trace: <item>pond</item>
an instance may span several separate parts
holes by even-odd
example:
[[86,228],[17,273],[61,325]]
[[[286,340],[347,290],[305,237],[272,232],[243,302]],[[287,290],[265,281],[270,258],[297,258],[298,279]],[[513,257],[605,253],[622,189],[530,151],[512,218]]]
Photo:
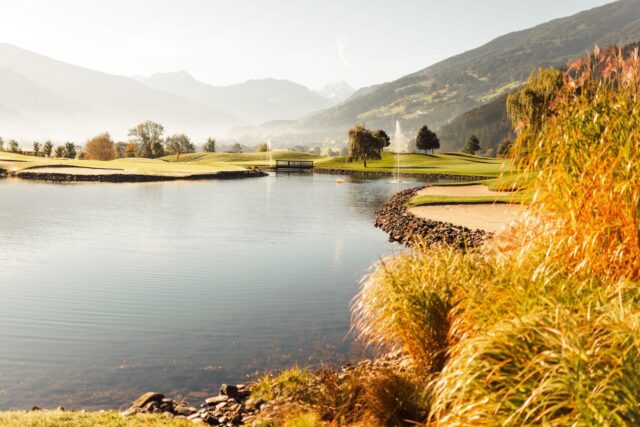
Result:
[[338,185],[334,176],[305,174],[228,181],[180,182],[140,184],[53,184],[7,179],[0,180],[0,409],[63,405],[69,408],[119,408],[144,391],[154,390],[173,396],[182,396],[195,403],[218,388],[222,382],[241,382],[257,372],[293,364],[342,363],[361,354],[349,336],[349,305],[358,288],[360,278],[374,261],[403,248],[388,242],[386,234],[372,226],[374,211],[396,192],[417,183],[392,184],[385,180],[349,179]]

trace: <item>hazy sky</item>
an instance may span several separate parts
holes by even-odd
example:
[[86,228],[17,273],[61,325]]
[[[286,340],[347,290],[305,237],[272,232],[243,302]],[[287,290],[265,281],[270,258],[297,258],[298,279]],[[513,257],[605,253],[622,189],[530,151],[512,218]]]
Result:
[[186,70],[202,81],[216,85],[232,84],[252,78],[272,77],[289,79],[316,89],[330,82],[344,80],[357,87],[393,80],[450,56],[481,45],[497,36],[610,2],[603,0],[300,0],[0,0],[0,41],[12,44],[71,63],[106,72],[124,75],[147,75],[156,72]]

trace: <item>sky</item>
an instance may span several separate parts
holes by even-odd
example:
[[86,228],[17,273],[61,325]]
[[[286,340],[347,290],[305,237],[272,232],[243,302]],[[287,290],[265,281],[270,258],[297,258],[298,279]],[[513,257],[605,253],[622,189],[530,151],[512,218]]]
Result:
[[228,85],[256,78],[272,77],[291,80],[317,90],[326,84],[343,80],[356,88],[394,80],[454,55],[479,46],[502,34],[531,27],[547,21],[611,2],[604,0],[270,0],[0,0],[0,42],[8,43],[66,62],[109,73],[130,76],[184,70],[200,80],[213,85]]

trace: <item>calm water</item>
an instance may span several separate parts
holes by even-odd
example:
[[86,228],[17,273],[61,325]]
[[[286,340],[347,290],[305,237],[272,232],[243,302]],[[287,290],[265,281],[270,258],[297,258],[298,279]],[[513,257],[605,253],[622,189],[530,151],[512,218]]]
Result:
[[225,381],[238,381],[258,370],[277,368],[294,361],[304,364],[353,357],[352,342],[348,337],[350,300],[357,291],[359,278],[375,259],[402,249],[388,242],[386,234],[372,227],[374,211],[399,189],[416,185],[352,180],[337,186],[335,177],[320,175],[281,175],[249,180],[139,184],[87,184],[57,185],[6,179],[0,181],[0,409],[63,405],[67,407],[120,407],[142,392],[152,390],[185,396],[194,403]]

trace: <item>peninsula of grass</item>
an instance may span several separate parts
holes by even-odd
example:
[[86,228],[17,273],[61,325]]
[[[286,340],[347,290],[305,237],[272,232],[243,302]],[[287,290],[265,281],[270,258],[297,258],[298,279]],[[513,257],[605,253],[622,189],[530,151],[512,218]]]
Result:
[[240,176],[248,167],[227,162],[208,162],[204,164],[185,162],[170,162],[160,159],[126,158],[109,161],[83,160],[35,157],[4,152],[0,152],[0,169],[4,169],[10,176],[25,177],[44,176],[66,176],[70,178],[83,176],[87,181],[92,176],[120,176],[122,181],[127,181],[127,177],[137,177],[143,180],[147,178],[168,179],[197,178],[201,176],[214,177],[218,174],[238,173]]
[[491,178],[511,174],[513,169],[509,160],[477,156],[459,153],[417,154],[399,154],[399,166],[397,170],[398,160],[395,153],[383,152],[380,160],[368,160],[366,169],[362,161],[354,162],[348,162],[346,156],[322,158],[316,161],[315,166],[318,169],[338,170],[364,173],[383,172],[392,174],[398,171],[402,174],[423,175],[439,175],[481,177]]

